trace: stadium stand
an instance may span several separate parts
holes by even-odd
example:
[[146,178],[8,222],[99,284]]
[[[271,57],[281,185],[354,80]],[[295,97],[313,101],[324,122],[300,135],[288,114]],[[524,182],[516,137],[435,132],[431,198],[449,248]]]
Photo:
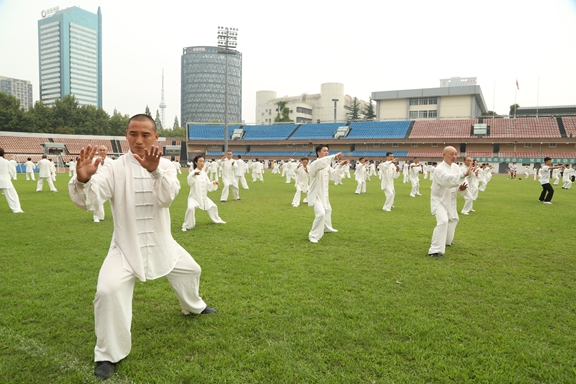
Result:
[[286,140],[292,133],[296,129],[297,125],[295,124],[281,124],[277,125],[255,125],[251,126],[245,125],[243,128],[245,132],[243,140]]
[[434,137],[441,138],[465,138],[471,136],[471,126],[478,123],[478,119],[464,119],[462,120],[419,120],[415,122],[411,132],[408,138],[430,138]]
[[[225,127],[224,125],[204,124],[192,124],[188,126],[189,130],[188,135],[190,140],[222,140],[224,136]],[[234,130],[240,128],[240,124],[228,125],[228,132],[230,136]]]
[[408,151],[407,157],[411,159],[412,158],[416,157],[421,158],[437,158],[442,159],[442,153],[443,149],[439,149],[436,151]]
[[308,156],[311,154],[311,151],[250,151],[247,155],[254,157],[273,157],[271,158],[280,157],[299,157],[297,158]]
[[489,152],[473,151],[466,151],[465,156],[473,158],[471,159],[477,158],[494,157],[494,156],[493,152]]
[[550,117],[542,117],[538,118],[494,119],[486,119],[485,122],[490,128],[490,138],[515,138],[519,137],[530,138],[544,138],[561,137],[561,135],[556,118]]
[[574,116],[571,116],[567,117],[563,117],[561,118],[566,132],[567,137],[576,137],[576,117]]
[[[224,152],[220,151],[208,151],[206,156],[208,156],[213,157],[218,159],[222,158],[225,154]],[[244,151],[232,151],[234,157],[235,156],[239,156],[237,155],[243,156],[247,153]]]
[[354,157],[385,157],[387,152],[391,152],[393,153],[395,157],[403,157],[407,156],[408,152],[409,151],[395,151],[391,150],[375,151],[368,151],[356,150],[351,152],[350,152],[349,156]]
[[302,124],[294,133],[290,138],[292,140],[304,140],[327,139],[332,139],[336,130],[340,127],[346,125],[345,123],[323,123],[319,124]]
[[6,153],[35,154],[44,154],[44,149],[43,147],[44,143],[51,141],[48,137],[33,137],[25,136],[21,137],[11,136],[0,136],[0,147],[4,148]]
[[378,138],[382,139],[401,138],[405,138],[411,123],[411,121],[373,121],[371,122],[352,122],[350,125],[350,132],[347,137],[350,139],[371,139]]

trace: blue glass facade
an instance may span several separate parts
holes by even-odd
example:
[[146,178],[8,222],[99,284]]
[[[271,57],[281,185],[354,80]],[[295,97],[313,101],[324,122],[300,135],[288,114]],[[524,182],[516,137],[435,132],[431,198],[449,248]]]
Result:
[[102,19],[100,7],[97,14],[91,13],[75,6],[58,11],[51,16],[38,20],[40,100],[47,105],[53,105],[56,99],[61,99],[68,94],[73,94],[80,105],[94,105],[102,108]]
[[218,47],[204,46],[184,48],[181,60],[181,124],[186,127],[186,123],[199,122],[225,122],[225,114],[226,56],[228,60],[228,123],[234,123],[241,122],[242,100],[242,55],[239,51],[234,54],[223,54],[218,52]]

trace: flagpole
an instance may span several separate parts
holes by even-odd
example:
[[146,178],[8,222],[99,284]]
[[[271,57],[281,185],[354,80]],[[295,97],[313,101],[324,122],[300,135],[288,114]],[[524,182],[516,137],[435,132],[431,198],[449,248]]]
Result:
[[495,110],[495,90],[496,84],[496,80],[494,77],[493,97],[493,101],[492,120],[494,120]]

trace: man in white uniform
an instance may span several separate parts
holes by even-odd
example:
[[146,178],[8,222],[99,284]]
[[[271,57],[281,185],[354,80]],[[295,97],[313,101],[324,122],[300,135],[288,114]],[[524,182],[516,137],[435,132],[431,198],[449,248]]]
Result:
[[69,168],[69,175],[70,177],[74,177],[76,174],[76,161],[73,159],[67,164]]
[[13,213],[23,213],[20,205],[19,198],[17,192],[13,186],[11,179],[15,172],[9,161],[4,158],[5,153],[3,148],[0,148],[0,193],[4,194],[9,206]]
[[366,193],[366,181],[368,177],[366,173],[370,171],[367,169],[366,160],[361,156],[356,164],[355,175],[355,181],[357,182],[357,186],[355,194]]
[[436,257],[441,257],[445,252],[446,245],[451,245],[454,237],[456,227],[459,219],[458,216],[456,202],[456,190],[465,190],[467,186],[463,179],[473,171],[471,166],[464,174],[455,162],[458,153],[454,147],[449,146],[443,149],[443,155],[444,161],[437,166],[431,188],[431,213],[436,216],[437,224],[433,232],[431,244],[428,252],[429,256]]
[[39,169],[39,176],[37,184],[37,188],[36,191],[38,192],[42,191],[43,187],[44,180],[46,180],[52,192],[58,192],[53,183],[51,175],[51,167],[53,164],[48,160],[46,155],[42,155],[42,159],[38,162],[37,166]]
[[[465,215],[469,215],[469,212],[476,212],[473,208],[473,202],[477,199],[473,196],[472,189],[472,182],[471,180],[474,176],[478,181],[478,170],[474,169],[474,171],[467,176],[464,181],[468,184],[468,188],[458,191],[465,201],[464,205],[461,211],[461,213]],[[474,167],[472,157],[465,157],[464,164],[460,166],[462,172],[466,173],[470,167]],[[478,194],[478,187],[476,181],[476,198]]]
[[381,188],[384,192],[385,197],[386,199],[383,208],[384,211],[390,212],[393,207],[395,195],[394,181],[399,175],[399,167],[397,164],[397,160],[392,152],[386,152],[386,160],[380,166],[382,178],[381,184]]
[[403,183],[408,183],[409,181],[409,166],[408,161],[404,161],[406,162],[403,165],[402,171],[403,173]]
[[176,161],[174,157],[173,156],[171,160],[178,174],[182,174],[181,167],[181,165],[179,161]]
[[28,158],[26,164],[25,162],[26,172],[26,178],[27,182],[29,180],[35,181],[34,170],[35,168],[36,170],[36,166],[31,160],[31,158]]
[[[293,207],[298,207],[300,203],[301,195],[302,192],[307,193],[309,186],[309,176],[307,167],[309,162],[308,158],[302,158],[295,172],[296,174],[296,181],[295,185],[296,189],[296,192],[293,199],[292,204]],[[306,202],[306,198],[304,201]]]
[[116,160],[109,162],[97,172],[101,158],[92,163],[97,149],[89,147],[81,150],[77,167],[77,175],[69,183],[69,193],[74,203],[87,211],[93,205],[110,199],[114,221],[114,232],[109,250],[100,270],[94,304],[96,340],[95,350],[96,376],[106,380],[113,374],[117,363],[129,354],[131,347],[132,296],[136,280],[144,281],[165,276],[177,295],[183,314],[205,314],[217,311],[207,306],[199,295],[199,286],[201,269],[188,252],[175,241],[171,234],[171,222],[169,208],[180,188],[174,167],[168,159],[164,159],[160,150],[153,145],[158,138],[154,121],[148,116],[142,114],[131,117],[125,134],[131,150]]
[[222,202],[226,202],[229,194],[229,190],[231,189],[234,200],[240,200],[239,194],[239,190],[236,177],[235,176],[235,172],[238,166],[236,162],[233,158],[233,152],[229,150],[223,158],[219,162],[219,167],[221,171],[222,178],[223,188],[220,200]]
[[48,159],[50,163],[50,172],[52,181],[56,182],[56,168],[54,162],[52,162],[52,159]]
[[238,158],[236,162],[237,163],[237,167],[235,171],[235,176],[237,180],[237,184],[242,186],[245,190],[249,189],[249,187],[246,180],[245,175],[247,171],[247,164],[241,158],[241,156],[238,156]]
[[17,180],[17,169],[18,163],[13,157],[8,160],[11,167],[13,171],[12,176],[12,180]]
[[217,163],[214,159],[209,163],[208,172],[209,178],[213,181],[218,181],[218,172],[219,168],[218,161]]
[[419,191],[419,175],[422,171],[422,168],[417,157],[415,157],[413,162],[410,166],[410,172],[409,170],[410,176],[410,180],[412,187],[410,194],[410,197],[422,196],[421,195]]
[[340,160],[343,156],[341,151],[335,155],[329,155],[329,151],[327,145],[318,145],[316,148],[317,159],[308,165],[308,170],[310,177],[310,185],[307,199],[308,205],[314,207],[315,218],[309,236],[310,242],[317,243],[323,236],[325,232],[338,232],[332,226],[331,216],[332,210],[329,200],[329,181],[344,177],[342,166],[348,162],[348,160],[341,161],[335,169],[330,167],[332,160]]
[[263,181],[264,164],[261,162],[256,158],[252,166],[253,168],[253,183],[257,180]]

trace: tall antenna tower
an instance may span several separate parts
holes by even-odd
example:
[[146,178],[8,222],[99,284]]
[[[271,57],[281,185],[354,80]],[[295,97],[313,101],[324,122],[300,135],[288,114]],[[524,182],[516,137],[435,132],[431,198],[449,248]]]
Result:
[[165,129],[167,128],[165,124],[165,110],[166,106],[164,96],[164,71],[162,68],[162,84],[161,97],[161,101],[159,107],[161,111],[161,118],[162,128]]

